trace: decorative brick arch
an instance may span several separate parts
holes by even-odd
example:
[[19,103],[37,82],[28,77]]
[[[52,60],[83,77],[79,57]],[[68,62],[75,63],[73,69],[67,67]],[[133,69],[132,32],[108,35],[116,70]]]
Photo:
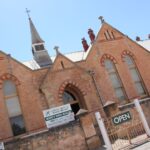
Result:
[[108,54],[104,54],[101,59],[100,61],[102,66],[104,66],[104,61],[107,59],[111,60],[115,65],[117,62],[116,60],[112,55]]
[[58,96],[60,101],[63,101],[63,94],[67,85],[69,84],[75,87],[80,91],[83,96],[87,95],[86,94],[86,93],[79,85],[79,84],[71,80],[67,80],[63,82],[59,89]]
[[124,50],[121,55],[122,61],[124,61],[125,56],[128,55],[132,57],[134,59],[135,59],[135,55],[131,52],[128,50]]
[[1,89],[3,85],[2,85],[5,80],[10,80],[14,82],[16,86],[20,85],[20,81],[13,75],[8,73],[6,73],[0,76],[0,89]]

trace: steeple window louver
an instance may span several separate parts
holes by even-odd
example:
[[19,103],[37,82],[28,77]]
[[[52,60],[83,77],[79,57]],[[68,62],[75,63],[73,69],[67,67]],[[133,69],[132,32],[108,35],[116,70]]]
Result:
[[38,51],[44,50],[44,45],[42,44],[38,45],[35,45],[35,50]]

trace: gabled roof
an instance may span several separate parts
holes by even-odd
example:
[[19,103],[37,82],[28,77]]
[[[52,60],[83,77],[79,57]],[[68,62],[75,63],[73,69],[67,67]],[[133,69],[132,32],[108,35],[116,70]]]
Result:
[[[86,52],[84,51],[78,51],[67,54],[62,54],[73,62],[77,62],[81,61],[86,60],[87,57],[90,51],[91,51],[92,46],[91,44]],[[29,61],[23,62],[23,64],[27,66],[33,70],[40,69],[40,66],[35,62],[37,61],[31,60]],[[136,42],[140,45],[149,51],[150,51],[150,40],[144,40],[146,41],[142,41]],[[97,33],[96,40],[97,38],[100,34],[105,23],[105,26],[109,26],[113,29],[115,30],[121,35],[126,36],[123,33],[113,27],[107,23],[105,22],[100,28],[99,32]],[[54,57],[51,57],[52,61],[53,63],[55,59],[56,57],[56,56],[52,56]],[[31,22],[32,24],[32,21]]]
[[[31,68],[26,65],[25,65],[21,62],[12,57],[11,56],[10,54],[6,54],[4,51],[0,50],[0,54],[5,55],[3,56],[8,57],[17,63],[21,65],[27,69],[31,71],[31,69],[34,70]],[[1,60],[5,59],[2,57],[1,57],[0,56]]]
[[[73,62],[64,55],[59,52],[58,54],[57,52],[57,55],[55,59],[51,68],[52,71],[62,70],[62,67],[63,69],[66,68],[67,65],[67,68],[73,67],[75,65],[74,62]],[[63,67],[62,64],[61,63],[63,62]],[[64,65],[65,62],[65,67]]]

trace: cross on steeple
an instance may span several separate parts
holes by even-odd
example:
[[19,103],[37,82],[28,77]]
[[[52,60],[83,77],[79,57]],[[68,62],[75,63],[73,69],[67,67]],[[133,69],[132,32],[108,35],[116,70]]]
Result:
[[28,18],[30,18],[30,14],[29,16],[30,10],[26,8],[26,12],[28,16]]
[[59,47],[57,46],[55,46],[54,49],[55,50],[57,55],[61,52],[59,52]]
[[105,21],[103,17],[104,16],[101,16],[97,19],[101,20],[102,25]]

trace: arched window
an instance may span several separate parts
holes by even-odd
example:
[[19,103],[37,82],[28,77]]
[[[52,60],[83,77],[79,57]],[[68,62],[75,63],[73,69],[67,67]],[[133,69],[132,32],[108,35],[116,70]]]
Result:
[[82,95],[81,93],[77,88],[70,84],[68,84],[65,88],[63,95],[63,100],[64,104],[70,104],[72,109],[75,114],[81,109],[79,108],[83,106],[83,104],[82,104],[84,100]]
[[142,95],[146,95],[146,91],[145,91],[143,82],[141,80],[140,74],[137,68],[133,59],[134,58],[132,58],[128,55],[127,54],[124,58],[125,61],[127,65],[129,70],[135,86],[137,91],[139,95],[144,96]]
[[122,85],[122,83],[118,74],[116,68],[114,64],[111,60],[107,59],[104,61],[104,62],[106,70],[107,70],[109,77],[110,80],[114,89],[116,96],[119,100],[125,100],[126,98],[125,91]]
[[63,98],[64,104],[71,103],[75,101],[76,101],[76,99],[74,95],[68,91],[65,91],[63,95]]
[[10,80],[6,80],[5,82],[4,80],[3,87],[4,95],[6,106],[8,113],[8,115],[9,117],[12,130],[14,136],[21,134],[25,132],[25,127],[22,114],[20,106],[17,92],[15,84],[11,81]]

